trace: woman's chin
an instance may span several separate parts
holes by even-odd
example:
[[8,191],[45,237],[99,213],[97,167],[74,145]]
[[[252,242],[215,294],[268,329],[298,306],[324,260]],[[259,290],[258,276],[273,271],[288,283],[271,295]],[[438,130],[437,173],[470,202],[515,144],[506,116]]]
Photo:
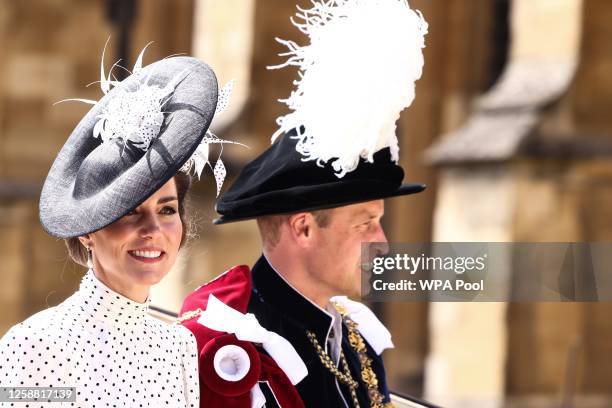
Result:
[[169,268],[143,268],[132,272],[137,284],[142,285],[146,285],[151,286],[156,284],[160,282],[169,272]]
[[140,285],[146,285],[150,286],[159,283],[168,273],[171,267],[167,262],[162,262],[158,264],[145,264],[137,262],[130,262],[129,268],[126,268],[129,274],[134,281],[133,283]]

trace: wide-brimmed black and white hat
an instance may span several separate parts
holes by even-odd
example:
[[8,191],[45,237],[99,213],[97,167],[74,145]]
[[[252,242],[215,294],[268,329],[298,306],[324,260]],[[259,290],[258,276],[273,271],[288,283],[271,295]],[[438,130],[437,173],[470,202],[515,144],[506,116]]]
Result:
[[428,26],[420,13],[410,8],[407,0],[311,0],[312,8],[299,10],[293,22],[310,40],[307,45],[301,46],[291,41],[277,40],[288,47],[286,63],[275,67],[296,66],[300,75],[294,82],[296,88],[284,102],[291,111],[277,119],[278,129],[272,137],[273,145],[246,166],[233,184],[217,203],[217,212],[221,214],[217,224],[270,215],[337,207],[359,202],[416,193],[424,190],[425,186],[419,183],[402,184],[404,172],[399,165],[399,147],[395,124],[402,110],[411,105],[415,95],[415,82],[422,75],[424,39]]
[[220,100],[216,76],[208,65],[194,58],[182,56],[167,58],[142,68],[142,52],[131,75],[121,82],[114,80],[111,73],[105,75],[102,61],[101,76],[101,88],[105,94],[99,101],[77,100],[94,105],[71,134],[52,165],[42,189],[39,209],[42,226],[51,235],[62,238],[76,237],[101,229],[133,210],[173,177],[178,171],[193,172],[199,176],[207,164],[213,170],[219,190],[225,176],[225,168],[219,157],[213,169],[208,159],[208,148],[210,143],[229,143],[212,134],[208,129],[215,115],[225,108],[227,94],[231,89],[231,83],[222,90],[224,101]]

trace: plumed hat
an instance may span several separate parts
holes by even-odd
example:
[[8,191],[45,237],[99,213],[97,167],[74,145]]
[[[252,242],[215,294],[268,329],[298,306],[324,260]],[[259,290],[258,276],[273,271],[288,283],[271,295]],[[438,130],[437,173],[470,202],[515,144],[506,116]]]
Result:
[[222,216],[213,222],[219,224],[249,219],[267,215],[292,213],[298,211],[308,211],[336,207],[349,204],[421,192],[426,188],[421,184],[402,184],[404,173],[403,169],[392,161],[389,147],[374,153],[372,163],[362,159],[355,170],[340,178],[335,175],[331,165],[317,166],[313,161],[304,161],[302,157],[296,150],[295,132],[291,132],[278,140],[262,154],[245,166],[238,177],[228,190],[217,202],[216,209]]
[[[94,105],[73,131],[57,156],[48,174],[41,193],[39,211],[42,225],[49,234],[61,238],[76,237],[101,229],[133,210],[169,180],[180,170],[200,175],[206,165],[213,168],[208,159],[208,148],[210,143],[229,143],[208,132],[213,117],[225,107],[226,100],[220,101],[217,80],[211,68],[199,60],[188,57],[170,57],[142,68],[142,52],[131,75],[121,82],[115,80],[111,71],[105,76],[102,53],[100,86],[105,95],[98,101],[76,99]],[[225,168],[219,157],[213,169],[219,190],[225,175]],[[221,93],[229,93],[231,83]]]
[[399,150],[395,124],[402,110],[411,104],[415,96],[415,81],[422,75],[424,38],[427,31],[427,24],[420,13],[411,9],[406,0],[311,0],[313,7],[307,10],[298,7],[297,19],[291,21],[311,40],[308,45],[300,46],[291,41],[277,40],[288,47],[288,61],[277,67],[296,66],[299,70],[299,79],[295,81],[296,88],[284,102],[292,112],[277,119],[279,127],[272,137],[273,145],[245,167],[233,184],[217,203],[217,212],[221,214],[217,224],[261,216],[335,207],[358,202],[420,192],[426,187],[420,184],[402,184],[403,170],[398,166]]

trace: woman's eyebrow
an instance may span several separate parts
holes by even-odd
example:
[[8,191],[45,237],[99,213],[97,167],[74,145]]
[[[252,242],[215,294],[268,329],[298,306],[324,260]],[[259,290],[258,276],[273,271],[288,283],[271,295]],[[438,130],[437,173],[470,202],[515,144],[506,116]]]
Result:
[[179,199],[175,196],[166,196],[168,197],[163,197],[159,199],[157,203],[160,204],[166,203],[172,201],[178,200]]

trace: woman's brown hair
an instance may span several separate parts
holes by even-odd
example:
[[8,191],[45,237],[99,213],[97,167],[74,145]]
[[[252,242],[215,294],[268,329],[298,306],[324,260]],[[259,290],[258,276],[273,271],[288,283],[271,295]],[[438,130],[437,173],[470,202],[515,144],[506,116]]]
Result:
[[[185,243],[192,235],[193,226],[189,216],[186,203],[192,180],[191,176],[181,172],[177,172],[174,177],[178,197],[178,211],[182,226],[181,248]],[[76,263],[83,266],[87,266],[88,254],[87,250],[80,241],[78,237],[72,237],[64,240],[67,247],[70,258]]]

